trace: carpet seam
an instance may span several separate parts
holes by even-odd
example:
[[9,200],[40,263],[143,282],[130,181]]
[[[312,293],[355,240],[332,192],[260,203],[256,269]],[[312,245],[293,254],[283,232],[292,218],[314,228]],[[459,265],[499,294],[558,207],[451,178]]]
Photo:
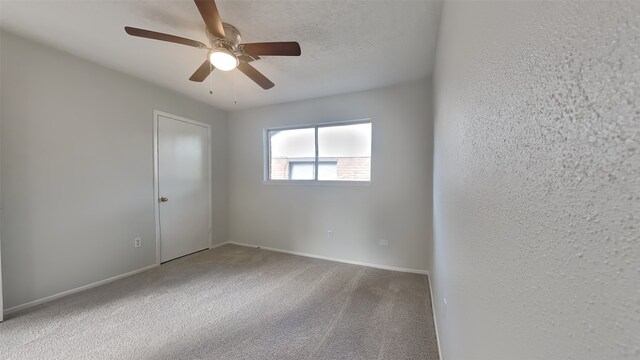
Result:
[[316,354],[322,347],[326,341],[333,332],[339,320],[341,319],[344,312],[352,300],[354,291],[364,274],[365,269],[360,269],[357,277],[353,280],[352,284],[349,289],[349,293],[340,311],[336,316],[332,322],[330,327],[326,332],[319,344],[305,359],[313,359],[312,356]]

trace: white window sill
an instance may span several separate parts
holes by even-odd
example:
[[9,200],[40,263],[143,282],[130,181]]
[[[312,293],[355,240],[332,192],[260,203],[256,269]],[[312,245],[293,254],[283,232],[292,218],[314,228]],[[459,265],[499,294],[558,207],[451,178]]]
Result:
[[356,186],[354,187],[370,186],[372,181],[355,181],[333,180],[324,180],[320,181],[316,180],[263,180],[263,184],[268,185],[281,185],[288,186],[293,185],[297,186],[301,185],[306,186]]

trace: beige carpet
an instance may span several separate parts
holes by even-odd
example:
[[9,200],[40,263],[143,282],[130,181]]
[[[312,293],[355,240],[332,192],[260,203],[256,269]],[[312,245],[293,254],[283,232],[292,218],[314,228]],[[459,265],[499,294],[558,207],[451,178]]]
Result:
[[426,276],[370,268],[231,245],[215,248],[170,262],[152,270],[9,316],[0,326],[0,358],[5,359],[325,359],[438,359],[428,285]]

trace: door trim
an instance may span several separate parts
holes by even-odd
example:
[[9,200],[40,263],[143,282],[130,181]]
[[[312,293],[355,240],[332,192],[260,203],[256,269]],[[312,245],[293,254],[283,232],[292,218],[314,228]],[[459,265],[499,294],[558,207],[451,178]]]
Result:
[[156,238],[156,265],[161,265],[161,235],[160,224],[159,201],[159,170],[158,166],[159,162],[158,155],[158,118],[161,116],[195,125],[201,126],[207,129],[208,142],[209,162],[208,186],[209,190],[209,249],[213,248],[212,227],[212,199],[213,195],[212,190],[212,155],[211,132],[211,125],[154,109],[153,113],[153,191],[154,215]]

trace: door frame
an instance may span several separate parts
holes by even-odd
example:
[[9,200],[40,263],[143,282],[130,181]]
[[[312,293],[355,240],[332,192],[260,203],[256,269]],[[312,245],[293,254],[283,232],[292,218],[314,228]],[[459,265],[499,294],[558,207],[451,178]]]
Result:
[[154,176],[153,181],[154,211],[154,215],[156,238],[156,265],[161,265],[161,238],[160,219],[159,200],[160,196],[159,191],[159,175],[158,132],[158,123],[159,115],[173,120],[180,121],[194,125],[205,127],[207,129],[209,161],[208,183],[209,195],[209,249],[213,248],[212,227],[212,200],[213,196],[212,181],[212,155],[211,132],[211,125],[209,124],[193,120],[154,109],[153,112],[153,168]]

